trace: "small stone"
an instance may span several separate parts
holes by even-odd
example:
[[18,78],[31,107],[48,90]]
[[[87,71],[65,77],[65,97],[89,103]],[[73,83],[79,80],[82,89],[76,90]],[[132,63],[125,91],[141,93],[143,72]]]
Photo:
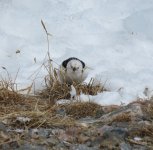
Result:
[[114,128],[112,126],[104,125],[104,126],[98,129],[98,132],[101,137],[105,132],[112,130]]
[[95,118],[100,118],[104,113],[104,111],[102,110],[97,110],[95,114]]
[[123,141],[120,145],[120,149],[123,150],[132,150],[131,146],[128,144],[124,142]]
[[[112,122],[115,120],[113,119],[120,116],[120,118],[123,114],[123,116],[126,114],[130,116],[129,121],[133,122],[142,120],[142,119],[144,115],[141,106],[142,108],[141,104],[137,103],[133,103],[131,104],[130,104],[126,106],[124,106],[112,112],[102,116],[100,119],[101,120],[106,123],[111,122]],[[122,122],[123,120],[124,122],[124,117],[123,118]]]
[[57,114],[63,116],[67,115],[66,114],[66,112],[64,108],[61,108],[57,110],[56,113]]
[[0,124],[0,131],[6,131],[6,127],[1,121]]
[[54,146],[59,143],[58,139],[53,136],[49,137],[51,138],[46,139],[47,142],[51,147]]
[[81,134],[78,138],[78,142],[81,143],[85,143],[88,139],[89,141],[89,137],[86,136]]
[[63,150],[68,149],[64,146],[66,145],[62,142],[60,144],[59,142],[56,146],[56,149],[59,150]]
[[78,144],[73,146],[72,145],[71,150],[99,150],[97,148],[89,147],[85,146],[87,145],[82,144]]
[[66,141],[63,141],[63,143],[64,143],[66,147],[70,147],[72,144]]
[[86,144],[88,147],[92,147],[93,145],[93,144],[89,139],[86,143]]
[[122,142],[124,142],[126,137],[127,137],[127,129],[115,127],[108,127],[107,129],[106,127],[106,131],[105,129],[102,135],[101,134],[101,139],[100,148],[103,149],[107,148],[108,149],[115,149],[119,148],[119,144]]
[[2,131],[0,133],[1,138],[2,138],[6,141],[10,139],[9,135]]

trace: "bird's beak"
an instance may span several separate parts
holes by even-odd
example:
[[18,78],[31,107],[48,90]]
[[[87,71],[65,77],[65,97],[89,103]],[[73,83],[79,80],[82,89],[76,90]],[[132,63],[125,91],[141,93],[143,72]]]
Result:
[[76,70],[75,66],[73,69],[74,73]]

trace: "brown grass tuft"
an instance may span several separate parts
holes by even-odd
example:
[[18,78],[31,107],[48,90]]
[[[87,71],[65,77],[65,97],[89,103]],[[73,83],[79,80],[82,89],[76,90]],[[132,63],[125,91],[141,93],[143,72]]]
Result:
[[98,85],[94,86],[92,84],[88,83],[83,83],[85,84],[78,85],[74,85],[74,86],[76,89],[78,94],[80,94],[82,91],[83,94],[90,95],[97,95],[97,94],[102,92],[107,90],[102,86]]
[[53,107],[53,111],[55,112],[57,110],[61,109],[65,110],[66,114],[69,116],[71,116],[76,119],[85,117],[89,116],[94,117],[96,117],[97,113],[97,112],[101,111],[102,113],[102,106],[99,105],[95,103],[89,102],[77,102],[73,103],[65,105],[60,105]]
[[113,119],[111,122],[130,122],[131,121],[131,117],[130,113],[123,113],[121,114],[120,114],[114,118]]
[[[38,98],[40,97],[34,97],[28,96],[30,97],[25,97],[17,93],[14,94],[14,92],[8,91],[4,93],[4,91],[3,90],[3,94],[7,94],[7,98],[1,101],[0,100],[1,104],[0,109],[1,109],[0,116],[0,122],[4,122],[6,125],[21,128],[25,127],[28,128],[36,128],[40,127],[63,126],[70,126],[74,124],[74,119],[70,117],[62,117],[58,116],[52,112],[51,106],[49,105],[48,101],[40,99]],[[18,116],[19,117],[29,118],[31,120],[23,123],[17,120]],[[16,103],[14,104],[11,103],[12,97]]]
[[145,113],[152,119],[153,119],[153,101],[148,101],[150,102],[146,102],[145,106],[142,108]]
[[[66,84],[67,83],[62,84],[57,80],[53,77],[52,79],[53,79],[50,86],[46,86],[46,89],[42,90],[39,94],[42,98],[49,98],[49,99],[51,103],[51,104],[55,104],[56,101],[60,99],[70,99],[70,93],[71,89],[70,85]],[[79,84],[73,83],[73,85],[75,88],[78,96],[82,93],[88,95],[96,95],[101,92],[106,91],[106,89],[102,86],[96,85],[98,86],[94,86],[89,83]]]
[[13,91],[3,88],[1,88],[0,91],[0,104],[3,105],[1,104],[10,105],[10,102],[12,104],[16,104],[20,101],[22,101],[22,96],[17,93],[18,92]]
[[134,137],[137,136],[144,137],[148,136],[153,138],[153,126],[151,125],[146,125],[148,126],[139,127],[136,129],[132,131],[131,130],[130,136]]
[[55,101],[61,99],[66,99],[70,98],[70,92],[69,94],[70,90],[70,87],[66,84],[61,84],[57,81],[53,81],[52,85],[47,87],[45,87],[47,88],[43,90],[38,94],[43,98],[49,98],[53,103],[57,102]]

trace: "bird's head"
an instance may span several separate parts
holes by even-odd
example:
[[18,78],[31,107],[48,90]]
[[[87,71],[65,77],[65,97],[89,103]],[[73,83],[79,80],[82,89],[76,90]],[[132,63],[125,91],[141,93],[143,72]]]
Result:
[[76,72],[82,71],[83,69],[82,63],[78,60],[72,59],[74,60],[70,60],[67,65],[67,69],[70,71],[75,73]]

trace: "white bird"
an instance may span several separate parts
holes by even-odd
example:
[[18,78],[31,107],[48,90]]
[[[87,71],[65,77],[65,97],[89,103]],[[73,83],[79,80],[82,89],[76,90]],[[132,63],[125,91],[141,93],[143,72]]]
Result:
[[65,60],[64,60],[60,66],[59,73],[59,79],[62,83],[66,83],[71,84],[74,82],[79,84],[83,82],[86,78],[88,74],[88,73],[87,69],[88,70],[84,62],[81,60],[77,58],[73,57],[70,58]]

